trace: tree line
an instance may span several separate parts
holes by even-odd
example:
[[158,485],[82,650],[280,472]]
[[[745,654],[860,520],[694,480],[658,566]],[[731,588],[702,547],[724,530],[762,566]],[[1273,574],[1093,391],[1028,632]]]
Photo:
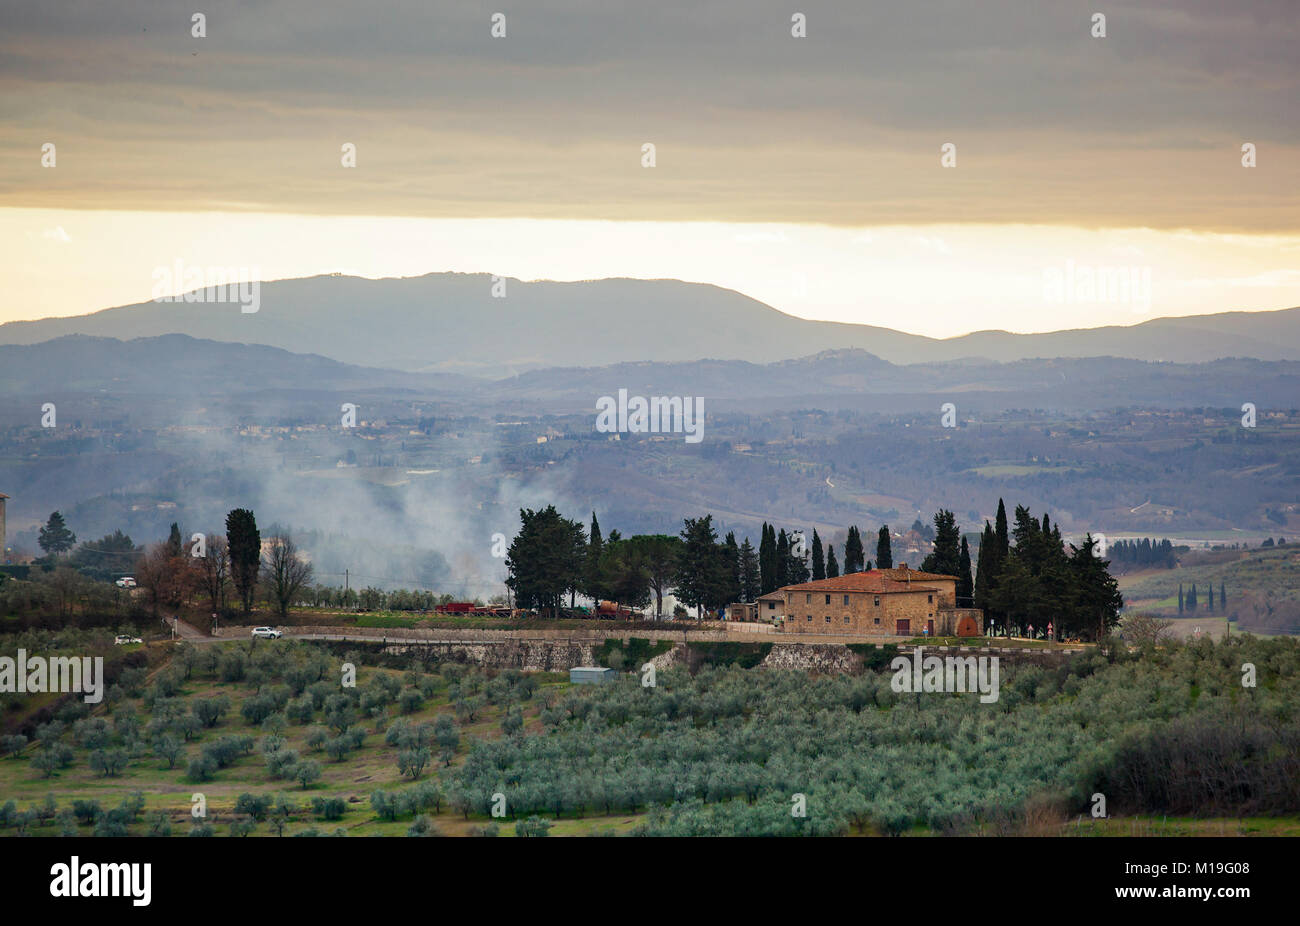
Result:
[[1109,545],[1107,552],[1114,561],[1125,566],[1147,567],[1171,569],[1178,565],[1173,544],[1168,539],[1158,540],[1143,538],[1139,540],[1121,540]]
[[1050,620],[1057,636],[1102,639],[1117,622],[1123,603],[1115,578],[1108,572],[1109,562],[1099,556],[1097,540],[1089,532],[1079,545],[1063,543],[1059,527],[1052,525],[1046,512],[1039,521],[1025,506],[1016,505],[1014,528],[1009,528],[1004,501],[1000,499],[994,526],[986,520],[979,547],[974,592],[975,607],[984,609],[986,620],[1002,628],[1024,628],[1032,624],[1039,630]]

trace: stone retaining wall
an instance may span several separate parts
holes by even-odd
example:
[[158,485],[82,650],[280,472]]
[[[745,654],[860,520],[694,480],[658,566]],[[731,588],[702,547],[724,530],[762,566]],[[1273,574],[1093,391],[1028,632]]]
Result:
[[[491,668],[560,672],[578,666],[595,664],[594,650],[608,639],[672,640],[675,646],[651,660],[659,670],[689,663],[681,632],[632,631],[623,633],[595,634],[559,631],[433,630],[414,628],[361,628],[342,626],[293,629],[296,638],[383,644],[385,653],[410,653],[430,660],[464,662]],[[759,667],[856,674],[862,671],[863,658],[845,644],[868,642],[859,638],[843,641],[782,639],[782,635],[756,641],[753,634],[735,635],[720,631],[691,631],[688,636],[690,642],[725,642],[770,643],[772,648]],[[1085,651],[1071,648],[1031,649],[1019,647],[924,646],[923,651],[943,655],[997,655],[1005,663],[1031,663],[1053,667]],[[226,627],[218,635],[224,639],[247,639],[252,627]],[[900,653],[911,653],[914,648],[899,646]]]

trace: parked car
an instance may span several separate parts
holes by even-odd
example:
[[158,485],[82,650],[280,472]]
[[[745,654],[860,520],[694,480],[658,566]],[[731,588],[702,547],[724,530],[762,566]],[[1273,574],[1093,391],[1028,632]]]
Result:
[[264,626],[254,628],[251,633],[254,638],[277,639],[282,638],[282,632],[271,627]]
[[123,577],[116,580],[116,585],[121,588],[133,588],[137,587],[137,581],[132,577]]
[[139,644],[143,642],[141,638],[136,637],[132,637],[128,635],[117,635],[115,638],[115,645]]

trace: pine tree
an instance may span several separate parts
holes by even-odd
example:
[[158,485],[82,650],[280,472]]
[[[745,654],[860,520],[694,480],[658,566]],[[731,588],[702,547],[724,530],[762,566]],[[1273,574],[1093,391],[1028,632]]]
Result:
[[821,539],[816,529],[814,527],[812,546],[812,580],[816,581],[821,580],[826,578],[826,574],[824,556]]
[[826,578],[837,578],[840,574],[839,566],[834,551],[833,545],[828,545],[827,552]]
[[1074,553],[1068,563],[1067,579],[1072,592],[1067,617],[1060,621],[1062,630],[1085,634],[1096,633],[1099,641],[1109,628],[1116,624],[1123,601],[1116,581],[1108,570],[1109,562],[1095,555],[1097,543],[1089,531],[1080,547],[1073,547]]
[[933,552],[925,557],[921,566],[922,571],[960,577],[960,531],[952,511],[941,509],[934,515],[935,535]]
[[889,528],[887,524],[881,527],[878,533],[878,539],[876,555],[876,565],[880,570],[893,568],[893,561]]
[[[565,518],[551,505],[544,509],[536,511],[524,509],[520,511],[521,526],[510,546],[505,563],[508,571],[507,586],[514,592],[516,601],[520,607],[550,611],[551,617],[558,617],[564,596],[584,581],[585,557],[588,542],[582,524]],[[227,521],[230,549],[233,560],[236,539],[231,531],[232,518],[239,512],[232,512]],[[251,512],[243,512],[251,518]]]
[[730,575],[725,558],[725,548],[717,542],[717,536],[712,524],[712,515],[696,519],[686,518],[680,535],[683,543],[679,568],[674,585],[679,598],[687,605],[696,607],[701,617],[704,610],[726,605]]
[[76,535],[67,528],[64,518],[59,511],[54,511],[49,517],[45,526],[39,531],[38,544],[46,553],[56,555],[67,552],[76,542]]

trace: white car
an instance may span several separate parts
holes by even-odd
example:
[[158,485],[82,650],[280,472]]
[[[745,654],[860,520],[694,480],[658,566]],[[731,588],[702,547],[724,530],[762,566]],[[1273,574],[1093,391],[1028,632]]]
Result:
[[137,637],[132,637],[128,635],[117,635],[115,638],[115,645],[119,645],[138,644],[142,643],[142,639]]
[[137,587],[137,581],[132,577],[123,577],[116,580],[116,585],[121,588],[133,588]]
[[253,638],[278,639],[282,637],[282,632],[270,627],[265,626],[254,628],[251,633]]

